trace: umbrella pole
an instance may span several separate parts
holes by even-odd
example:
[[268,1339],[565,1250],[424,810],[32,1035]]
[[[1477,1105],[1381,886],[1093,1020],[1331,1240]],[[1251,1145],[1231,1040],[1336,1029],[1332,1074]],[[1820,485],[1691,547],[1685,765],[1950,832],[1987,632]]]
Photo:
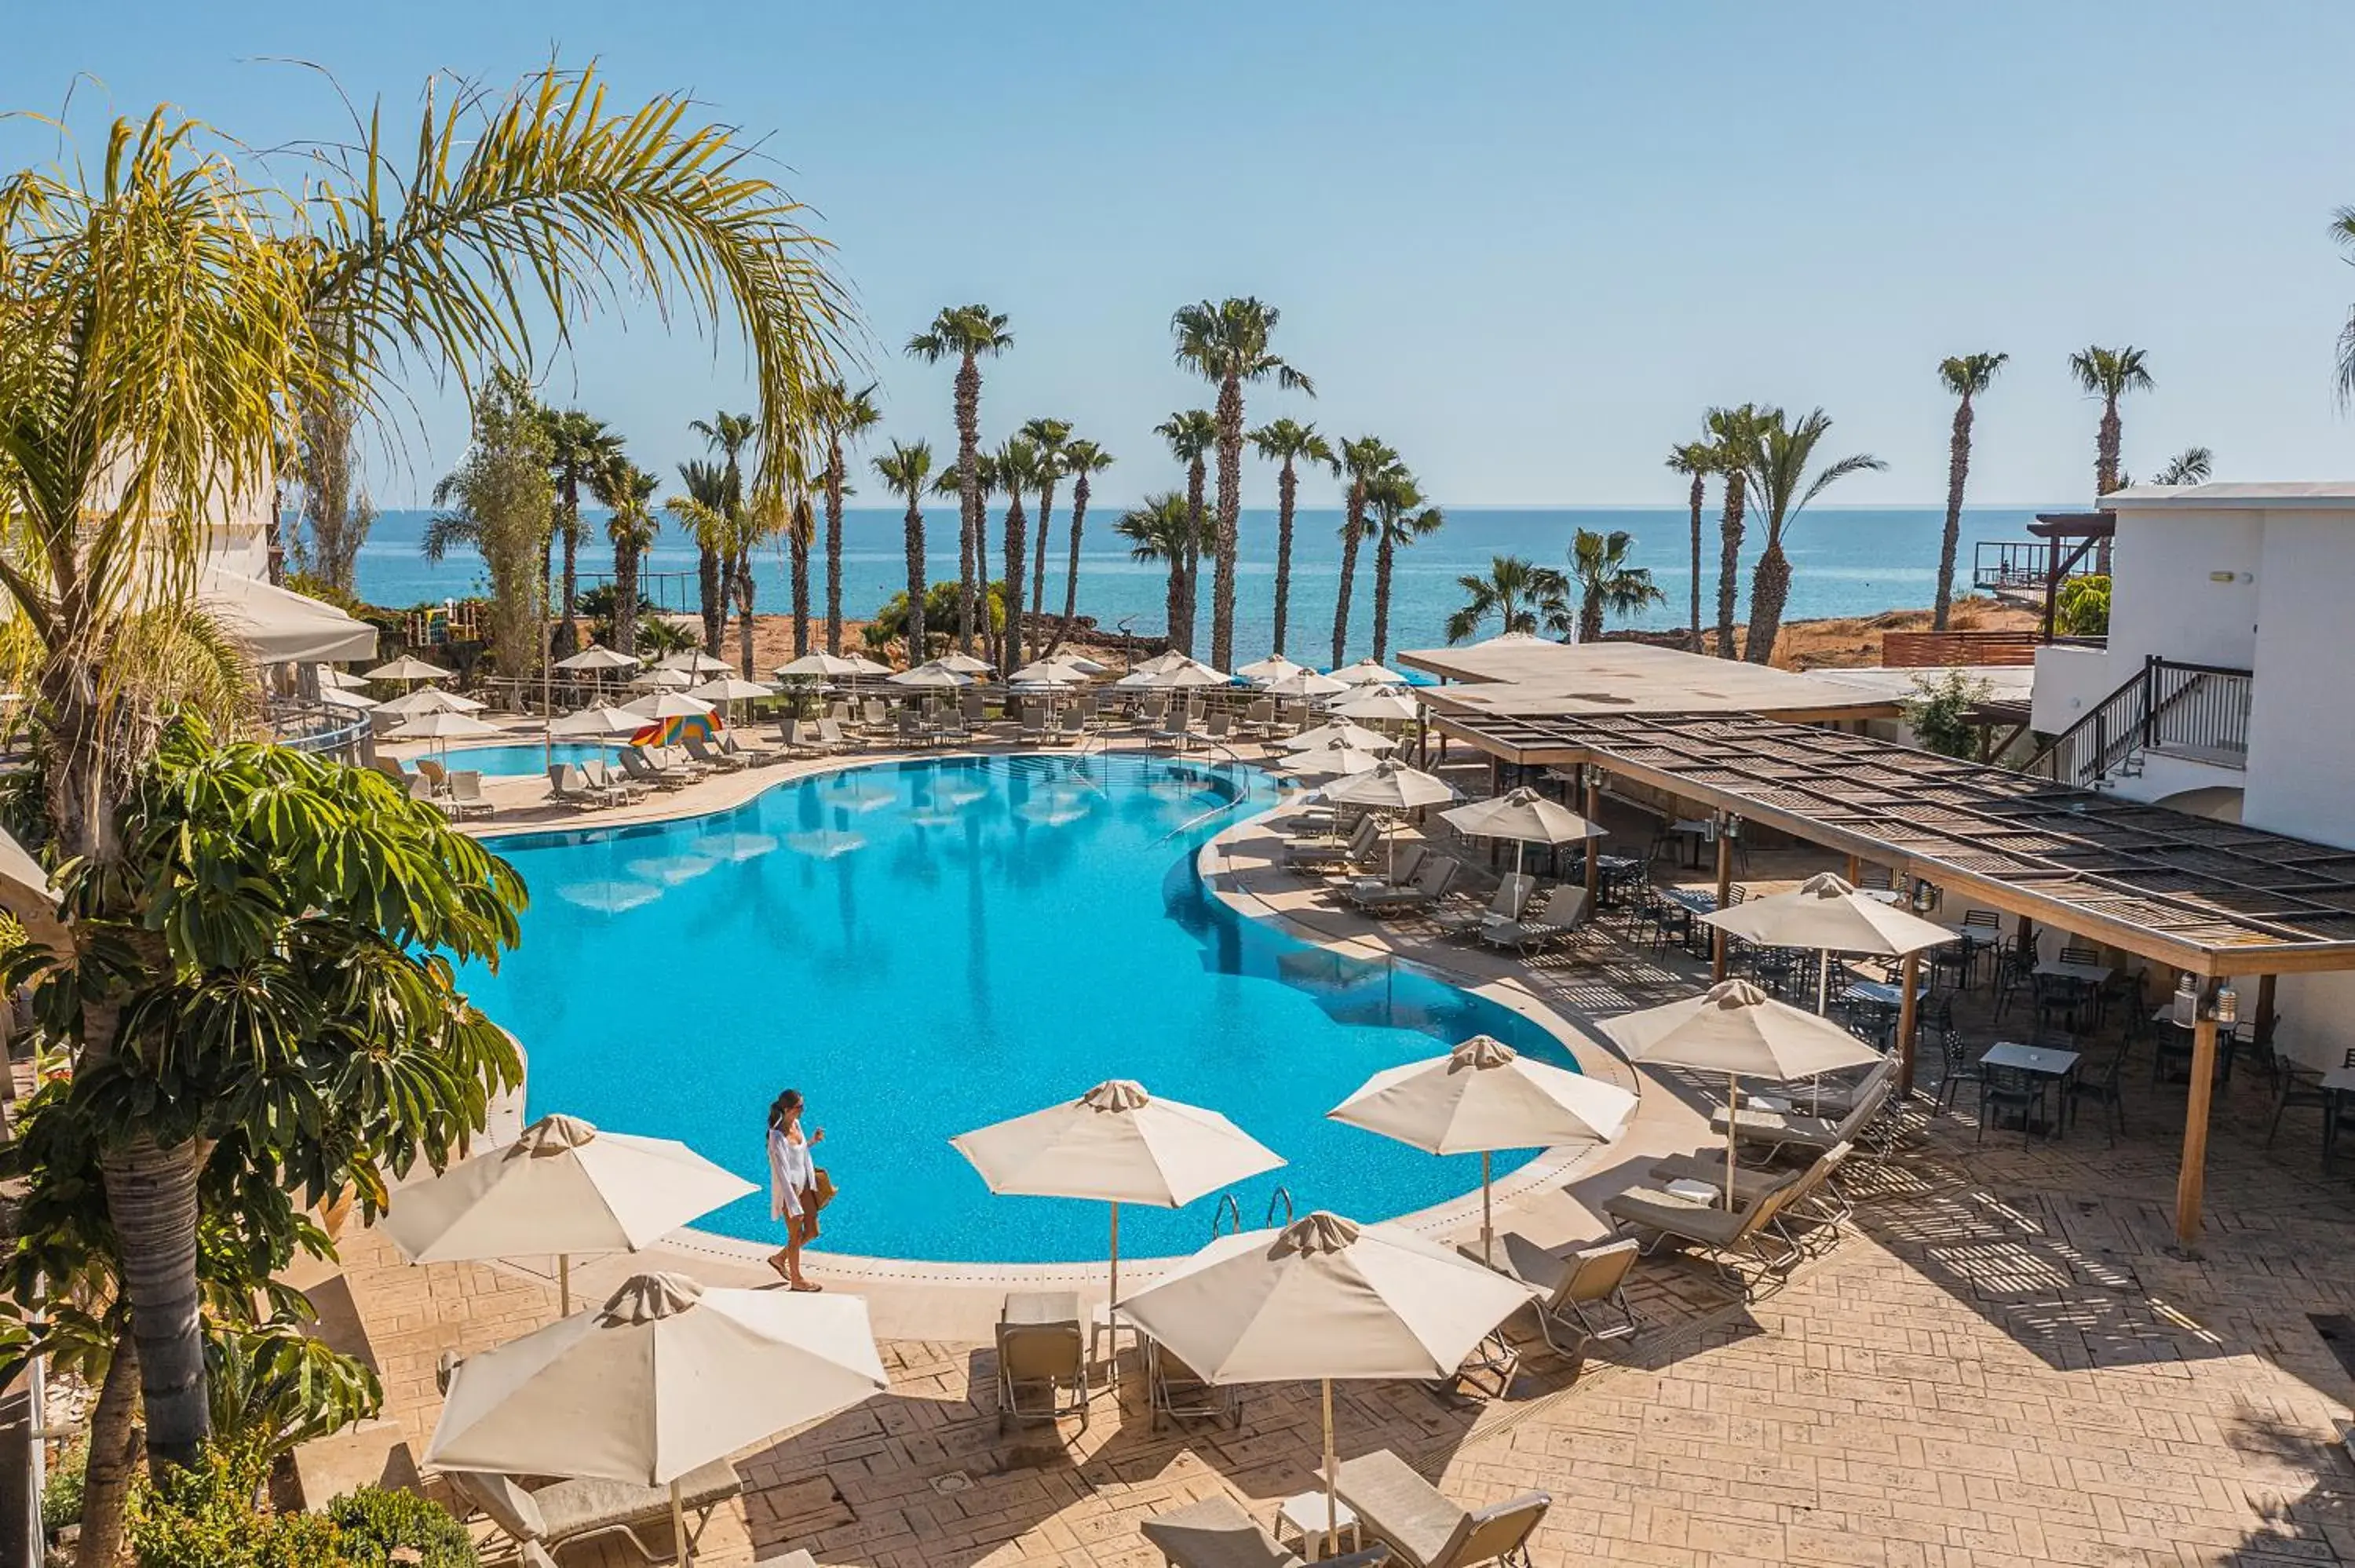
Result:
[[570,1261],[568,1254],[559,1254],[559,1317],[570,1317]]
[[1819,950],[1818,1016],[1828,1016],[1829,949]]
[[1484,1150],[1481,1154],[1483,1179],[1483,1219],[1482,1236],[1484,1263],[1493,1266],[1493,1225],[1492,1219],[1491,1152]]
[[1729,1087],[1727,1128],[1725,1202],[1729,1213],[1735,1209],[1735,1156],[1738,1128],[1738,1075],[1729,1072]]
[[692,1568],[693,1552],[685,1526],[683,1502],[680,1479],[675,1478],[670,1485],[671,1512],[675,1542],[681,1568]]
[[1337,1458],[1336,1450],[1331,1379],[1321,1380],[1321,1396],[1324,1436],[1324,1462],[1327,1518],[1324,1555],[1329,1559],[1337,1552]]
[[1115,1200],[1110,1206],[1110,1301],[1116,1305],[1118,1298],[1118,1278],[1120,1204]]

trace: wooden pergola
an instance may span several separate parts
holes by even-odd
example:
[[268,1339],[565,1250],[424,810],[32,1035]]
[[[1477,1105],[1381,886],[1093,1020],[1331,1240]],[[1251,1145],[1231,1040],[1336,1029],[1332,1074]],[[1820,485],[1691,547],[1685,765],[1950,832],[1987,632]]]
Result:
[[[2270,1030],[2275,975],[2355,969],[2355,852],[2092,792],[1865,736],[1746,715],[1476,715],[1439,711],[1434,727],[1501,760],[1525,766],[1584,767],[1590,816],[1604,774],[1648,786],[1730,820],[1760,824],[2020,917],[2024,941],[2038,924],[2067,930],[2199,978],[2202,986],[2177,1202],[2178,1234],[2188,1247],[2198,1238],[2217,1044],[2214,991],[2225,977],[2260,977],[2254,1020],[2261,1036]],[[1720,897],[1731,881],[1731,837],[1719,837]],[[1910,1058],[1913,984],[1909,973],[1901,1031]]]

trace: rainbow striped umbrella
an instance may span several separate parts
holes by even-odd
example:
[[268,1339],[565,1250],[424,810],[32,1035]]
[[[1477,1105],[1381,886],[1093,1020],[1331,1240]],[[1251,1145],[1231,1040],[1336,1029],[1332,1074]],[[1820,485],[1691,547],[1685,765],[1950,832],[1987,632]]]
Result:
[[632,744],[639,746],[666,746],[681,745],[690,736],[708,741],[711,740],[723,726],[722,722],[715,714],[685,714],[663,717],[649,724],[633,736]]

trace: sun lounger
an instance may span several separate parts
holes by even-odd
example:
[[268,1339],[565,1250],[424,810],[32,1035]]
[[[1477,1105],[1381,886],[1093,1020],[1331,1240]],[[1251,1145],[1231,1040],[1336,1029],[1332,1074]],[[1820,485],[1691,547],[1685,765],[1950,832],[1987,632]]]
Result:
[[[1751,1202],[1780,1184],[1788,1184],[1774,1224],[1777,1234],[1796,1249],[1804,1247],[1796,1227],[1821,1231],[1824,1244],[1835,1239],[1854,1208],[1836,1182],[1837,1174],[1853,1151],[1854,1144],[1844,1142],[1823,1153],[1793,1181],[1785,1173],[1736,1167],[1734,1174],[1736,1202]],[[1670,1157],[1653,1166],[1650,1175],[1656,1181],[1699,1181],[1721,1189],[1725,1180],[1725,1154],[1721,1149]]]
[[1054,738],[1060,744],[1077,744],[1084,740],[1087,731],[1088,715],[1079,707],[1074,707],[1062,715],[1059,725],[1054,732]]
[[1772,1224],[1798,1178],[1794,1175],[1766,1190],[1754,1200],[1730,1211],[1704,1201],[1643,1187],[1631,1188],[1604,1201],[1601,1207],[1621,1228],[1636,1227],[1654,1233],[1643,1250],[1649,1255],[1666,1239],[1678,1240],[1707,1256],[1723,1275],[1747,1293],[1751,1281],[1741,1273],[1743,1263],[1755,1266],[1761,1277],[1784,1271],[1797,1259],[1797,1248],[1771,1231]]
[[447,776],[451,793],[449,806],[452,814],[460,817],[494,815],[496,808],[482,793],[482,774],[476,769],[455,770]]
[[426,779],[434,794],[445,792],[448,774],[442,763],[429,758],[421,758],[416,760],[415,768],[417,775]]
[[[1542,1294],[1529,1305],[1546,1344],[1561,1356],[1580,1354],[1585,1341],[1632,1337],[1639,1325],[1625,1296],[1625,1286],[1639,1254],[1638,1243],[1629,1237],[1573,1248],[1544,1249],[1519,1233],[1508,1232],[1497,1238],[1497,1255],[1490,1266]],[[1557,1327],[1572,1339],[1568,1346],[1554,1337]]]
[[[1736,1141],[1767,1145],[1769,1159],[1786,1149],[1798,1148],[1820,1151],[1842,1143],[1861,1141],[1866,1129],[1884,1108],[1893,1089],[1893,1080],[1885,1078],[1869,1089],[1845,1116],[1838,1118],[1744,1106],[1730,1114]],[[1727,1129],[1730,1113],[1722,1106],[1712,1112],[1711,1126],[1721,1136]]]
[[[1304,1568],[1305,1558],[1281,1546],[1231,1496],[1220,1491],[1171,1513],[1144,1521],[1139,1527],[1146,1539],[1161,1552],[1167,1568]],[[1388,1547],[1377,1547],[1326,1560],[1327,1568],[1380,1568],[1392,1560]]]
[[1221,1419],[1239,1428],[1242,1413],[1237,1388],[1210,1383],[1156,1340],[1146,1340],[1152,1425],[1157,1432],[1164,1419]]
[[1585,911],[1585,889],[1566,884],[1557,884],[1536,911],[1517,918],[1485,921],[1477,931],[1483,942],[1495,946],[1514,948],[1526,956],[1553,943],[1567,939],[1578,929]]
[[714,771],[713,767],[691,755],[683,745],[651,747],[654,758],[661,767],[683,773],[692,779],[705,777]]
[[1374,865],[1379,867],[1379,874],[1372,868],[1347,877],[1342,887],[1344,897],[1352,893],[1368,894],[1382,888],[1403,888],[1412,885],[1430,853],[1427,845],[1417,841],[1401,844],[1392,844]]
[[1381,823],[1370,814],[1361,819],[1347,840],[1322,839],[1284,844],[1282,863],[1294,869],[1312,870],[1362,862],[1380,839]]
[[1533,1490],[1478,1510],[1463,1510],[1388,1449],[1342,1461],[1333,1479],[1340,1499],[1358,1514],[1365,1534],[1391,1548],[1396,1560],[1410,1568],[1471,1568],[1494,1562],[1526,1563],[1528,1543],[1551,1505],[1550,1494]]
[[815,720],[818,736],[828,749],[839,751],[862,746],[863,742],[854,741],[841,729],[839,721],[830,715]]
[[432,779],[421,773],[411,775],[408,778],[406,786],[409,800],[433,804],[435,792]]
[[683,787],[689,781],[686,776],[657,765],[644,747],[633,746],[622,748],[617,756],[625,774],[631,780],[665,789],[676,789]]
[[[1078,1414],[1082,1430],[1085,1430],[1092,1392],[1089,1382],[1086,1344],[1075,1292],[1015,1292],[1007,1297],[996,1330],[1000,1432],[1013,1420],[1055,1421],[1068,1414]],[[1026,1393],[1039,1394],[1042,1403],[1024,1404]]]
[[936,728],[926,724],[915,711],[902,707],[897,717],[897,740],[900,745],[908,747],[927,747],[935,744],[940,736]]
[[749,759],[743,757],[728,755],[717,750],[712,743],[697,735],[690,734],[685,737],[686,749],[692,759],[711,768],[730,771],[740,770],[749,766]]
[[740,738],[739,731],[730,727],[719,733],[715,744],[724,757],[736,758],[749,766],[764,766],[781,759],[778,752],[765,747],[745,745]]
[[585,775],[576,764],[549,764],[547,769],[551,800],[579,810],[595,809],[608,802],[590,784]]
[[1511,923],[1518,920],[1535,887],[1535,878],[1520,873],[1508,873],[1500,879],[1494,895],[1483,909],[1440,909],[1433,911],[1432,919],[1444,935],[1458,937],[1478,932],[1487,921]]
[[601,758],[590,760],[579,766],[591,789],[607,797],[609,803],[625,803],[641,798],[646,791],[646,786],[631,780],[613,764]]
[[1458,870],[1458,863],[1449,856],[1427,856],[1417,869],[1412,882],[1404,887],[1382,887],[1362,892],[1354,887],[1345,891],[1345,898],[1366,913],[1379,916],[1419,911],[1430,907],[1446,894]]
[[[444,1473],[464,1499],[527,1552],[535,1547],[544,1553],[617,1533],[627,1537],[647,1561],[664,1561],[637,1533],[650,1526],[666,1539],[671,1517],[671,1489],[610,1480],[568,1479],[528,1492],[510,1477],[490,1472],[453,1470]],[[690,1519],[689,1540],[698,1536],[713,1510],[742,1490],[741,1479],[728,1460],[719,1460],[688,1472],[680,1481],[682,1507]]]
[[396,761],[385,757],[379,756],[371,758],[369,766],[401,787],[406,792],[411,775]]

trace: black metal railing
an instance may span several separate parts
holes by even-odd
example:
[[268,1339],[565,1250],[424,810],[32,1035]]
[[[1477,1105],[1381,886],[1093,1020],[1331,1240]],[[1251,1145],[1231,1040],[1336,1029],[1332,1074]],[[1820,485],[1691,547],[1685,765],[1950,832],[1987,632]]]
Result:
[[2147,751],[2179,755],[2229,767],[2245,766],[2253,673],[2243,669],[2179,662],[2150,656],[2139,671],[2107,695],[2025,765],[2023,771],[2075,788],[2095,788],[2114,774],[2139,773],[2139,758]]
[[[2055,543],[2043,541],[1985,541],[1975,544],[1972,576],[1973,588],[1983,592],[2042,590],[2046,587],[2054,558]],[[2063,567],[2060,580],[2097,574],[2097,552],[2089,552],[2073,566]]]

